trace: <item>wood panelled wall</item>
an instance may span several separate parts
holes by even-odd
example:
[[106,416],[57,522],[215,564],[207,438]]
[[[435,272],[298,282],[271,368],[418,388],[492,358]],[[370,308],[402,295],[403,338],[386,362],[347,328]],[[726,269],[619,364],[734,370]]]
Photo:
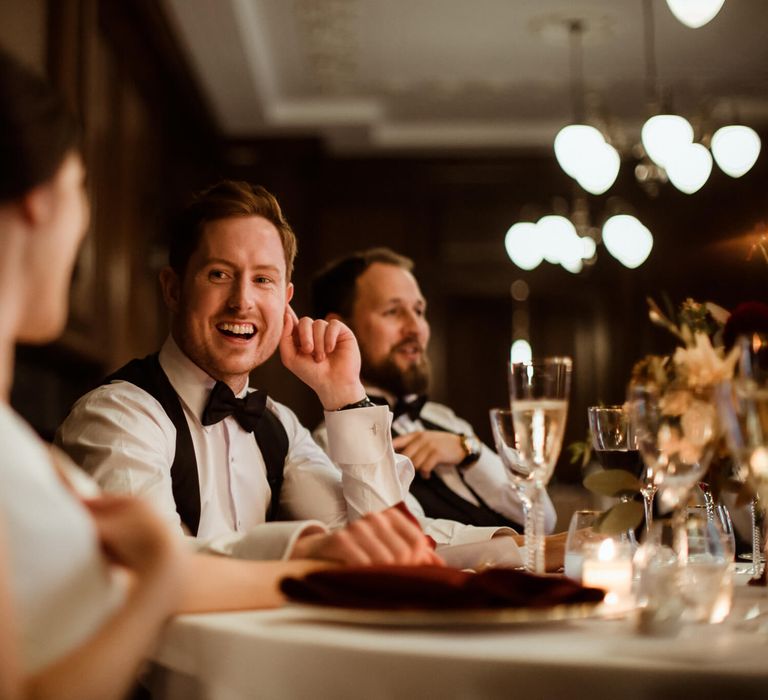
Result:
[[218,142],[212,122],[157,4],[151,0],[124,2],[105,0],[51,0],[45,6],[45,63],[50,80],[60,88],[81,120],[91,208],[91,224],[73,278],[70,321],[62,340],[47,348],[20,348],[12,401],[44,436],[50,437],[73,400],[112,370],[130,359],[154,351],[167,333],[167,318],[158,293],[157,272],[164,263],[167,221],[192,190],[206,183],[218,169]]

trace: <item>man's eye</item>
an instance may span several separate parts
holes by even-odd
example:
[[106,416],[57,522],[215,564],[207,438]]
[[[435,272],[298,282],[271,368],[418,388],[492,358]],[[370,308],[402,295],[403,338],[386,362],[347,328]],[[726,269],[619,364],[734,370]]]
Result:
[[391,316],[396,315],[398,310],[395,308],[391,308],[389,309],[385,309],[383,313],[383,315],[387,316]]
[[265,276],[258,276],[254,278],[254,282],[261,285],[266,284],[270,284],[274,281],[269,277]]
[[208,274],[209,279],[216,281],[224,280],[228,278],[227,273],[221,270],[211,270]]

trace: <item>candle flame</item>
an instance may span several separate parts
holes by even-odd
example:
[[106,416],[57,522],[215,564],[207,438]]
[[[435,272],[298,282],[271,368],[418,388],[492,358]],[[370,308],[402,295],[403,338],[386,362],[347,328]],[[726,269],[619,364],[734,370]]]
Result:
[[614,559],[616,551],[615,545],[612,539],[608,538],[603,541],[600,545],[598,551],[598,560],[603,561],[608,561]]

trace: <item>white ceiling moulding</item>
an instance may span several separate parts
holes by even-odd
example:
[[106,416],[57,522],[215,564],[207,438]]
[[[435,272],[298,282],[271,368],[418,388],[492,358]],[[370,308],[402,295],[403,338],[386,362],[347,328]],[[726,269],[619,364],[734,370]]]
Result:
[[464,122],[449,124],[442,122],[421,122],[417,123],[393,122],[383,122],[375,125],[371,134],[372,144],[378,147],[388,149],[400,148],[413,149],[428,147],[437,149],[450,148],[540,148],[541,143],[552,139],[560,122],[544,122],[539,120],[524,123],[506,124],[496,124]]

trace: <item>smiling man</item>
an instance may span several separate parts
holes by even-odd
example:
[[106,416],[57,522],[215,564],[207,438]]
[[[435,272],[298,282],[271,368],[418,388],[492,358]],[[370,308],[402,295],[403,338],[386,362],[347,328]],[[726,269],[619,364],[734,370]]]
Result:
[[[273,196],[261,187],[226,180],[200,193],[179,219],[170,239],[169,264],[159,275],[164,299],[171,313],[171,335],[158,353],[129,363],[76,403],[57,434],[57,442],[107,490],[145,497],[175,527],[181,527],[206,549],[247,558],[311,557],[353,563],[439,563],[419,529],[395,505],[404,499],[413,470],[408,460],[394,455],[388,427],[388,411],[368,401],[359,377],[360,355],[354,335],[342,322],[296,318],[289,305],[294,289],[290,281],[296,249],[295,237]],[[317,393],[329,427],[332,463],[289,408],[248,387],[249,373],[278,350],[283,364]]]
[[[444,542],[455,542],[459,530],[448,525],[451,521],[486,528],[510,526],[520,530],[524,519],[521,501],[496,453],[480,442],[470,424],[456,415],[448,406],[426,399],[431,375],[427,351],[430,335],[426,301],[415,277],[411,260],[386,248],[372,248],[334,261],[316,276],[313,285],[314,314],[330,321],[342,321],[351,328],[358,340],[362,357],[362,378],[368,395],[374,400],[390,406],[394,415],[392,426],[395,449],[410,458],[418,472],[410,487],[409,506],[413,512],[443,521]],[[555,524],[555,511],[548,497],[546,501],[546,530],[551,532]],[[313,433],[320,444],[329,444],[325,425]],[[433,525],[426,530],[440,542]]]

